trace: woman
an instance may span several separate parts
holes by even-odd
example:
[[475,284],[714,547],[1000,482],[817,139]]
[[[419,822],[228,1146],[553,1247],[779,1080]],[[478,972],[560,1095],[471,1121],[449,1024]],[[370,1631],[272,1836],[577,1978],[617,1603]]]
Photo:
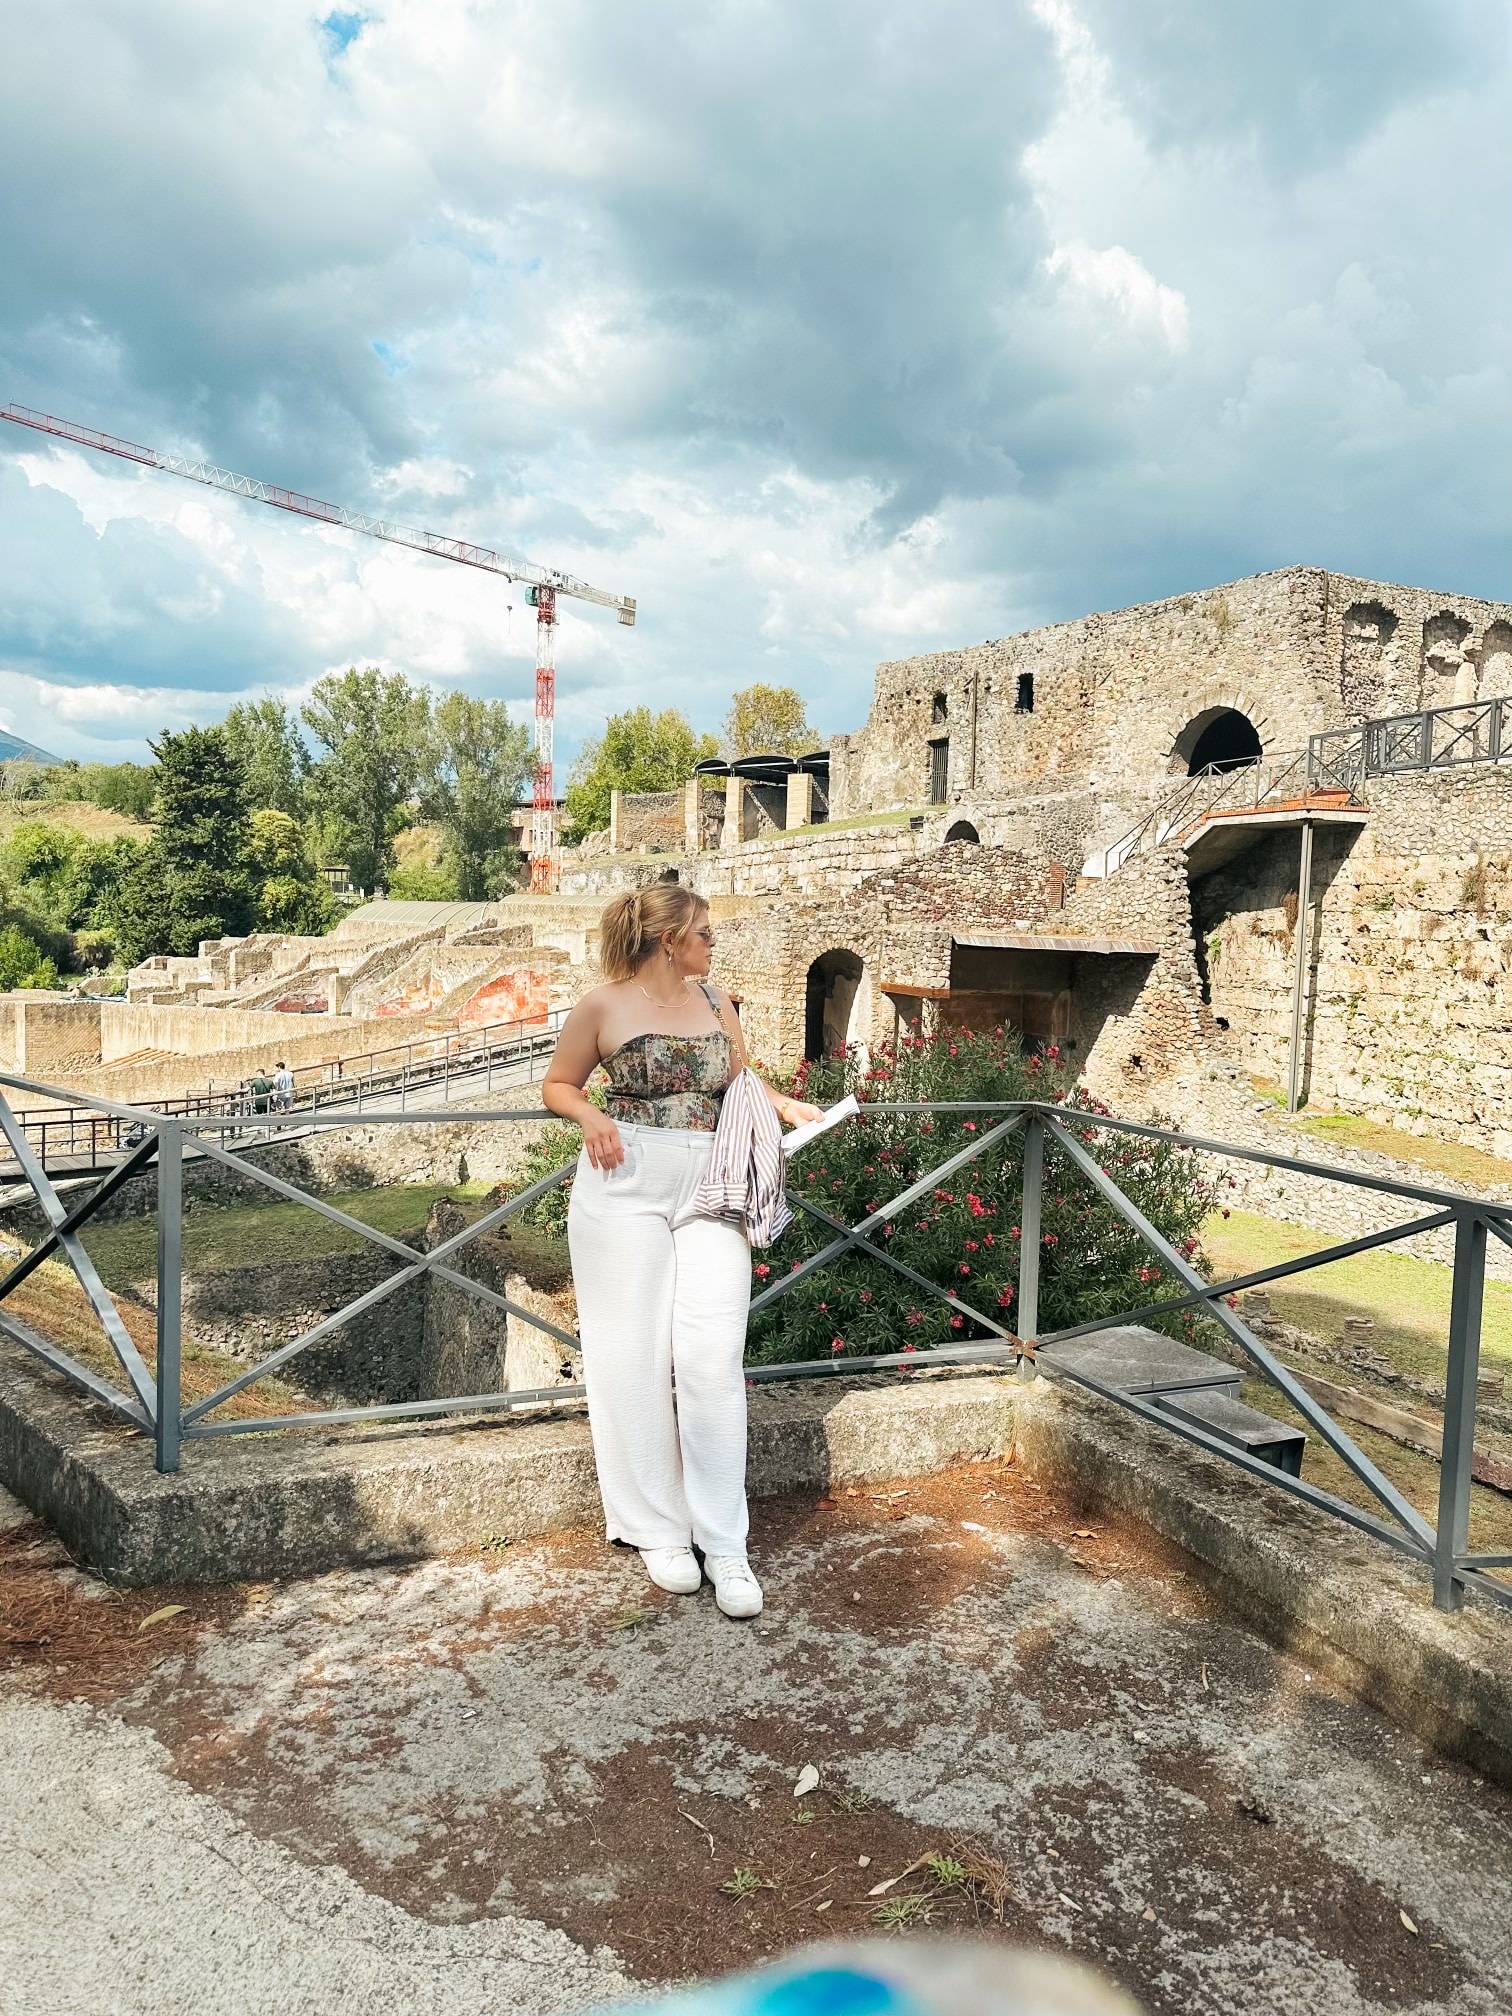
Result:
[[[638,1548],[653,1582],[674,1593],[693,1593],[703,1580],[692,1546],[700,1547],[721,1609],[732,1617],[754,1617],[763,1597],[746,1559],[746,1417],[743,1357],[751,1278],[748,1240],[741,1225],[695,1211],[693,1200],[708,1167],[723,1091],[746,1066],[745,1046],[728,996],[707,981],[715,940],[706,903],[683,885],[660,883],[616,897],[600,919],[600,965],[607,978],[568,1015],[542,1087],[546,1106],[579,1126],[584,1138],[567,1219],[590,1420],[608,1536]],[[780,1119],[794,1125],[818,1117],[820,1111],[762,1086]],[[589,1101],[582,1088],[601,1064],[610,1082],[605,1112]]]

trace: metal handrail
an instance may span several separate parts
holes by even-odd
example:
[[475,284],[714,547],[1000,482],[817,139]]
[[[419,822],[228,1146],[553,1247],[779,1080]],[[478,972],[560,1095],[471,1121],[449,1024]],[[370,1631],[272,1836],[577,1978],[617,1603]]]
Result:
[[1495,697],[1374,719],[1350,727],[1322,732],[1309,738],[1308,779],[1318,785],[1330,779],[1342,787],[1357,791],[1367,778],[1462,767],[1473,763],[1498,762],[1512,754],[1511,697]]
[[[348,1057],[291,1067],[295,1083],[288,1110],[309,1116],[332,1104],[346,1107],[397,1090],[405,1103],[411,1089],[486,1074],[490,1081],[494,1067],[554,1043],[567,1010],[555,1009],[538,1018],[516,1018],[465,1031],[441,1032]],[[263,1119],[234,1084],[217,1088],[213,1077],[202,1090],[166,1097],[147,1107],[110,1107],[109,1102],[81,1098],[75,1090],[59,1089],[57,1106],[18,1110],[12,1116],[45,1165],[61,1156],[90,1158],[80,1174],[94,1172],[128,1149],[142,1111],[183,1119],[218,1115]],[[271,1112],[274,1094],[266,1095]]]
[[[988,1333],[985,1342],[748,1368],[761,1381],[944,1365],[1040,1365],[1054,1377],[1081,1386],[1429,1566],[1437,1607],[1457,1611],[1469,1589],[1512,1607],[1512,1586],[1492,1575],[1512,1558],[1469,1552],[1468,1522],[1481,1316],[1488,1237],[1512,1248],[1512,1206],[1052,1103],[972,1101],[866,1102],[867,1115],[973,1116],[990,1122],[977,1137],[852,1226],[793,1188],[791,1205],[834,1236],[753,1299],[752,1313],[771,1306],[819,1269],[861,1254],[896,1273]],[[0,1281],[0,1331],[153,1439],[158,1470],[177,1471],[186,1439],[362,1422],[411,1420],[581,1401],[582,1385],[228,1419],[213,1417],[226,1402],[359,1314],[428,1274],[569,1345],[576,1342],[561,1326],[470,1277],[452,1262],[473,1241],[518,1215],[573,1174],[568,1162],[428,1251],[419,1250],[302,1191],[211,1136],[236,1135],[244,1116],[180,1116],[103,1101],[88,1101],[111,1119],[131,1118],[146,1131],[129,1164],[110,1172],[82,1203],[66,1208],[19,1128],[4,1092],[51,1096],[57,1088],[0,1072],[0,1130],[10,1138],[51,1229]],[[1438,1517],[1429,1523],[1228,1303],[1240,1289],[1294,1276],[1452,1223],[1455,1242]],[[240,1175],[343,1226],[401,1262],[396,1272],[188,1407],[181,1392],[182,1164],[185,1145],[193,1141]],[[1395,1196],[1430,1209],[1402,1223],[1218,1283],[1207,1282],[1142,1213],[1089,1149],[1101,1132],[1133,1136]],[[1040,1361],[1040,1346],[1196,1310],[1215,1323],[1255,1370],[1271,1381],[1378,1503],[1375,1513],[1353,1504],[1073,1365]],[[1016,1332],[897,1258],[872,1235],[949,1177],[1021,1134],[1023,1147]],[[1040,1212],[1048,1154],[1071,1166],[1135,1232],[1177,1285],[1177,1293],[1044,1335],[1039,1332]],[[151,1165],[157,1172],[157,1363],[154,1382],[76,1234],[120,1185]],[[56,1251],[68,1259],[132,1389],[107,1381],[3,1306],[9,1293]],[[256,1116],[253,1130],[270,1138],[301,1125],[350,1126],[352,1115],[281,1113]],[[408,1113],[385,1110],[364,1114],[362,1125],[455,1124],[455,1111]],[[551,1117],[544,1108],[470,1113],[475,1121],[519,1124]]]
[[1311,782],[1307,750],[1276,752],[1268,760],[1237,765],[1213,764],[1183,780],[1156,803],[1134,827],[1102,851],[1105,875],[1111,875],[1137,853],[1189,837],[1206,819],[1226,814],[1264,810],[1269,801],[1307,802],[1320,794],[1332,799],[1343,786]]

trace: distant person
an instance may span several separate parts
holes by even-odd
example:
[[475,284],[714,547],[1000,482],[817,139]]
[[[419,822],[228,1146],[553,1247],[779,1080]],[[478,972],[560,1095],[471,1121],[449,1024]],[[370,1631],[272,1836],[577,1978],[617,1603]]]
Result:
[[270,1109],[273,1090],[272,1082],[264,1071],[258,1069],[249,1080],[249,1091],[251,1095],[251,1109],[254,1115],[266,1115]]
[[294,1084],[294,1076],[292,1071],[282,1059],[277,1063],[273,1082],[275,1097],[275,1109],[281,1111],[291,1110],[293,1102]]
[[[600,921],[600,963],[607,980],[571,1009],[543,1082],[543,1104],[581,1128],[584,1143],[572,1189],[568,1227],[591,1430],[608,1536],[637,1548],[654,1583],[673,1593],[693,1594],[702,1583],[696,1544],[725,1615],[752,1618],[764,1600],[747,1560],[745,1337],[751,1284],[750,1224],[702,1209],[726,1090],[742,1087],[730,1114],[739,1117],[744,1098],[770,1103],[778,1119],[795,1125],[821,1117],[817,1108],[792,1100],[747,1073],[745,1047],[728,996],[707,982],[715,940],[705,901],[683,885],[658,884],[614,898]],[[590,1102],[582,1088],[601,1064],[610,1078],[606,1112]]]

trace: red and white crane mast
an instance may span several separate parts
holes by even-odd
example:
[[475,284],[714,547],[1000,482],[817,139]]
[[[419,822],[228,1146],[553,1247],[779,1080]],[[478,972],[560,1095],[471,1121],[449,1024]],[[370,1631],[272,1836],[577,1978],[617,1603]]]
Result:
[[557,859],[553,770],[556,600],[559,594],[615,609],[621,625],[635,624],[636,600],[599,589],[562,571],[508,558],[470,542],[424,531],[352,511],[201,461],[165,453],[13,403],[0,408],[0,419],[312,519],[524,582],[537,615],[535,710],[535,763],[530,860],[531,890],[548,891],[555,887]]

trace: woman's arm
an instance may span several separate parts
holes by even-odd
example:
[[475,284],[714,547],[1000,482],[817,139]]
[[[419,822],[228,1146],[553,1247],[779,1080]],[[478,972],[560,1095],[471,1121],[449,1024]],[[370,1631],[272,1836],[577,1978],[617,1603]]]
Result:
[[623,1143],[615,1122],[588,1099],[583,1088],[599,1062],[599,1005],[590,994],[572,1009],[564,1022],[555,1051],[542,1082],[542,1101],[549,1110],[581,1127],[590,1165],[605,1170],[619,1166],[624,1158]]
[[[820,1118],[822,1109],[795,1099],[778,1091],[758,1075],[757,1080],[781,1120],[792,1127]],[[741,1026],[728,994],[716,987],[715,994],[720,1006],[720,1015],[731,1041],[733,1073],[749,1068],[748,1053]]]

